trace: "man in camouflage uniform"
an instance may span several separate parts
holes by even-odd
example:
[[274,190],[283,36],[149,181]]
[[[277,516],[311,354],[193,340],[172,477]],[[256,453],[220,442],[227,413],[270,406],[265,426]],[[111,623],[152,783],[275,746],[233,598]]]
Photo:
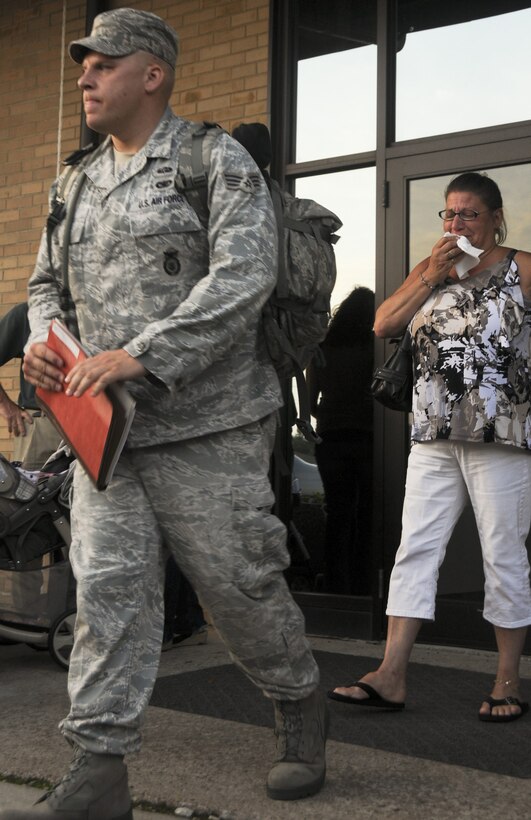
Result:
[[[136,419],[108,490],[98,493],[79,464],[75,473],[71,561],[77,581],[78,614],[69,674],[70,712],[60,727],[75,749],[71,772],[32,810],[0,812],[2,820],[53,818],[68,820],[124,820],[133,816],[123,756],[140,748],[140,719],[149,701],[158,668],[163,622],[162,566],[164,541],[197,592],[238,666],[274,701],[280,757],[268,775],[267,792],[275,799],[293,799],[316,793],[324,781],[327,714],[318,686],[318,670],[304,635],[303,619],[282,577],[288,561],[284,527],[270,512],[273,500],[268,478],[269,458],[280,399],[278,383],[260,335],[260,310],[274,286],[275,224],[268,192],[255,164],[239,144],[223,133],[213,145],[208,185],[209,225],[204,229],[192,207],[173,187],[180,146],[190,125],[168,109],[177,52],[176,33],[154,14],[123,8],[98,15],[90,36],[69,44],[70,56],[82,66],[81,87],[88,126],[109,137],[84,169],[85,179],[74,212],[69,243],[69,279],[81,340],[94,356],[74,367],[63,382],[59,358],[45,345],[50,320],[60,316],[57,285],[50,265],[44,237],[29,288],[31,338],[25,356],[25,375],[33,384],[78,396],[86,390],[98,393],[112,382],[123,381],[137,401]],[[66,217],[53,234],[52,263],[56,272],[61,270]]]

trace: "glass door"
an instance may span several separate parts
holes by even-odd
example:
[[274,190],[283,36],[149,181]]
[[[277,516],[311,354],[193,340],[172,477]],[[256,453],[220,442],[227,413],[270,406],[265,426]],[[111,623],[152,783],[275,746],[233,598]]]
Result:
[[[296,427],[292,427],[293,467],[293,501],[289,519],[291,566],[287,574],[289,586],[304,610],[309,631],[372,637],[373,620],[372,613],[375,579],[379,564],[372,537],[373,451],[373,404],[369,390],[373,367],[373,338],[375,271],[375,226],[376,198],[375,169],[370,167],[304,177],[295,181],[294,192],[299,198],[313,199],[338,215],[343,224],[337,232],[340,237],[334,248],[338,275],[331,299],[332,321],[319,357],[306,372],[313,424],[322,439],[317,445],[304,439]],[[294,386],[293,399],[296,405],[298,394]]]
[[[380,301],[395,290],[411,268],[421,259],[426,257],[441,234],[441,221],[436,214],[444,205],[443,194],[445,186],[456,174],[466,170],[484,171],[496,181],[501,189],[508,228],[507,246],[526,250],[530,249],[529,226],[530,217],[529,192],[531,184],[531,158],[528,140],[516,140],[398,159],[388,162],[389,207],[386,219],[387,229],[385,292]],[[439,577],[436,622],[423,626],[420,637],[429,642],[495,648],[492,627],[482,619],[484,575],[479,540],[472,510],[469,506],[463,514],[451,538]],[[385,454],[384,472],[385,492],[394,510],[400,507],[403,494],[403,481],[408,451],[407,421],[391,411],[384,411],[385,416],[396,416],[387,420],[388,430],[384,426]],[[390,573],[400,535],[396,514],[390,529],[391,542],[386,544],[386,576]],[[500,165],[500,158],[511,156],[511,165]],[[399,479],[395,480],[396,466],[401,463],[404,469],[398,471]]]

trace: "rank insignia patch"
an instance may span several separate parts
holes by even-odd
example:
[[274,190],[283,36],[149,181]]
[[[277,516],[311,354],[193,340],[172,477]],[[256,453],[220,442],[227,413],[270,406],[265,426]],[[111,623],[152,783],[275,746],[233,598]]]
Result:
[[226,185],[229,190],[241,190],[252,194],[254,191],[259,189],[261,182],[261,177],[257,174],[249,174],[244,176],[233,173],[229,173],[225,172],[224,175]]

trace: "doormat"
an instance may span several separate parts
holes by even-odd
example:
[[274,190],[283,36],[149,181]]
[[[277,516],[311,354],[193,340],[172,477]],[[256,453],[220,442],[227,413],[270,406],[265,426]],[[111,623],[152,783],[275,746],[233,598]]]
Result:
[[[495,658],[493,655],[493,675],[416,663],[410,663],[408,678],[408,696],[404,712],[390,712],[329,701],[331,717],[330,739],[371,748],[519,778],[531,778],[531,713],[516,721],[505,724],[484,723],[478,720],[477,714],[482,698],[489,693],[494,673]],[[228,664],[196,671],[158,678],[149,705],[190,713],[264,727],[273,727],[273,710],[271,704],[235,665]],[[372,658],[317,651],[313,653],[321,670],[321,686],[324,690],[351,683],[376,667],[378,661]],[[529,683],[523,681],[523,700],[529,699]]]

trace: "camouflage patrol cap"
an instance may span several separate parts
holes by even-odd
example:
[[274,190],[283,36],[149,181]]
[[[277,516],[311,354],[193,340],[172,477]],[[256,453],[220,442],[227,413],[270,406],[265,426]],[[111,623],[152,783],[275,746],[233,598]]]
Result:
[[82,63],[87,51],[93,51],[112,57],[120,57],[129,55],[141,50],[153,54],[168,63],[174,69],[178,52],[178,38],[176,32],[160,17],[149,12],[127,8],[103,12],[95,17],[91,33],[89,36],[71,42],[68,47],[70,55],[75,62]]

